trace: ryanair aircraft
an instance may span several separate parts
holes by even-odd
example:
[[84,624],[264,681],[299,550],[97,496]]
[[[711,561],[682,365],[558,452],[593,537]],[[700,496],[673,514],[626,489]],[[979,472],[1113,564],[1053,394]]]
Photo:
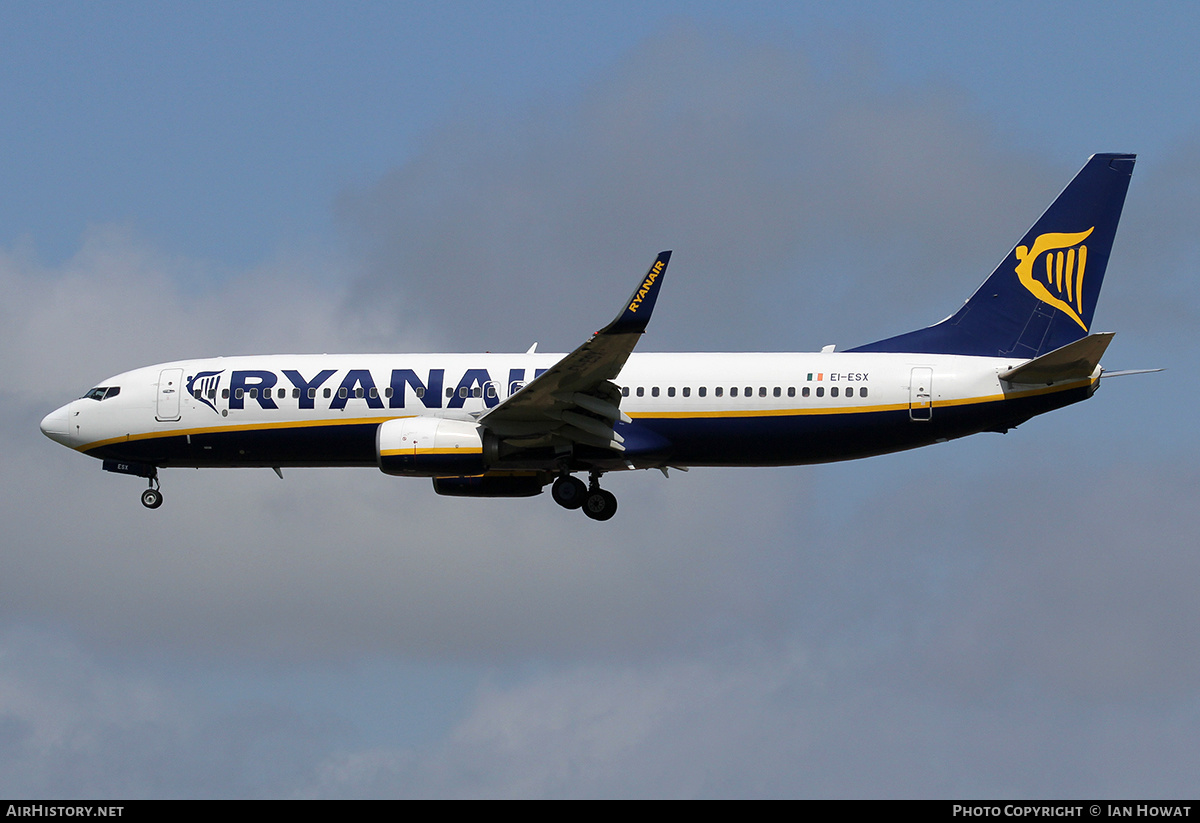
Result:
[[373,466],[390,475],[429,477],[438,494],[472,497],[536,496],[549,484],[554,502],[600,521],[613,517],[617,499],[599,483],[607,472],[699,466],[779,466],[852,459],[923,446],[984,431],[1002,432],[1042,413],[1089,398],[1106,374],[1098,364],[1113,334],[1089,332],[1136,156],[1129,154],[1096,154],[959,311],[935,325],[844,351],[808,353],[641,353],[633,351],[652,314],[672,252],[662,251],[614,320],[569,354],[461,354],[294,355],[221,357],[153,365],[116,375],[41,420],[42,433],[63,445],[102,460],[104,470],[149,478],[141,503],[152,510],[162,504],[157,471],[165,467],[270,467]]

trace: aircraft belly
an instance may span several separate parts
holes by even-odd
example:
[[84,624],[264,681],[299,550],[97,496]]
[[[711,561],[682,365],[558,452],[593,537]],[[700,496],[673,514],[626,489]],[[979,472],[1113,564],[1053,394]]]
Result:
[[188,434],[168,434],[109,444],[88,452],[93,456],[147,463],[164,467],[310,466],[372,466],[376,465],[375,438],[378,422],[367,423],[207,432]]
[[1090,396],[1090,386],[1057,392],[1004,400],[940,405],[935,402],[930,420],[912,420],[908,408],[834,414],[804,414],[759,416],[665,417],[639,417],[637,423],[671,442],[666,463],[691,466],[773,466],[809,464],[861,458],[920,447],[985,431],[1005,431],[1038,414],[1078,402]]

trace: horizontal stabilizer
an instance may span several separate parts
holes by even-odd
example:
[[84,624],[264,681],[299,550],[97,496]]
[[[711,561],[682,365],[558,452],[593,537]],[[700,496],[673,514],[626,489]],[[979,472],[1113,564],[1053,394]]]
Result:
[[1009,382],[1031,384],[1090,378],[1096,369],[1115,333],[1097,333],[1068,344],[1016,367],[1000,373],[998,377]]

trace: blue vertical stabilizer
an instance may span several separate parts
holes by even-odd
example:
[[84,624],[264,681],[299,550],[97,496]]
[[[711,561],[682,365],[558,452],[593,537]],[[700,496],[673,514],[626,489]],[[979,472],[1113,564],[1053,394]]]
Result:
[[1132,173],[1136,154],[1095,154],[970,299],[954,315],[932,326],[851,349],[860,352],[908,352],[1034,358],[1071,343],[1088,334]]

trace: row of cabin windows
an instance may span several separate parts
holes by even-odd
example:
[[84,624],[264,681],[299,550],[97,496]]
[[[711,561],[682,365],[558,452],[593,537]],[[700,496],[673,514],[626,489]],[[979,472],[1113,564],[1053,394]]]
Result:
[[[755,387],[746,387],[742,390],[737,386],[729,388],[729,397],[739,397],[739,391],[743,391],[742,396],[747,397],[755,396]],[[775,386],[771,391],[771,396],[778,398],[784,396],[784,389]],[[856,397],[856,387],[844,387],[845,397]],[[833,386],[829,388],[829,397],[839,397],[841,387]],[[757,397],[768,397],[768,387],[757,387]],[[787,387],[785,396],[792,398],[797,396],[796,387]],[[815,397],[824,397],[826,390],[822,385],[815,388]],[[646,387],[637,387],[633,393],[638,397],[645,397]],[[800,397],[810,397],[810,386],[803,386],[800,391]],[[660,387],[650,387],[650,397],[660,397]],[[698,397],[707,397],[707,387],[698,387],[696,391]],[[857,387],[857,397],[867,397],[867,387]],[[677,389],[673,387],[666,387],[666,397],[675,397]],[[716,387],[713,391],[715,397],[723,397],[725,387]],[[690,397],[692,389],[684,386],[680,391],[683,397]],[[631,392],[630,387],[623,387],[622,396],[629,397]]]
[[[473,397],[479,398],[484,396],[484,389],[478,386],[472,388],[460,387],[456,391],[461,398]],[[276,389],[264,388],[261,395],[265,398],[285,399],[288,395],[288,389],[284,388]],[[375,386],[365,390],[359,387],[354,389],[353,397],[360,398],[368,397],[375,399],[381,395]],[[241,399],[245,396],[256,400],[259,396],[259,389],[255,387],[244,390],[240,387],[233,392],[234,397]],[[491,400],[498,396],[495,384],[488,384],[486,388],[486,396]],[[337,392],[339,398],[346,399],[351,395],[346,387],[340,387]],[[426,391],[425,387],[416,387],[413,394],[419,399],[424,398]],[[317,388],[309,387],[306,392],[309,399],[315,399],[317,395]],[[392,387],[386,387],[381,394],[384,398],[391,398],[394,392]],[[205,393],[199,388],[192,393],[195,399],[201,400]],[[291,391],[291,397],[296,400],[300,397],[301,390],[294,387]],[[332,397],[332,388],[323,388],[322,396],[327,399]],[[456,388],[447,388],[444,395],[448,398],[454,397]],[[230,398],[230,389],[226,388],[221,391],[222,399]],[[216,398],[216,389],[207,391],[207,397],[211,400]]]
[[[365,388],[359,387],[354,389],[353,397],[377,399],[380,393],[376,387]],[[476,387],[458,387],[457,392],[461,398],[484,396],[484,388]],[[264,388],[261,395],[265,398],[285,399],[289,393],[287,388],[274,389]],[[239,399],[247,395],[252,399],[258,399],[259,389],[255,387],[247,390],[240,388],[234,390],[234,396]],[[495,383],[486,385],[486,394],[489,399],[495,399],[497,395]],[[782,398],[784,390],[780,387],[774,387],[771,391],[771,397]],[[833,386],[829,388],[829,397],[839,397],[841,387]],[[351,395],[345,386],[338,389],[338,397],[344,399]],[[413,394],[419,399],[425,396],[425,387],[416,387]],[[785,396],[792,398],[797,397],[796,387],[787,387]],[[308,387],[307,392],[308,399],[315,399],[317,395],[316,387]],[[754,397],[754,387],[745,387],[742,397]],[[768,387],[758,387],[757,397],[768,397]],[[845,387],[845,397],[856,397],[855,387]],[[819,386],[815,388],[815,397],[825,397],[825,387]],[[677,388],[672,386],[666,389],[666,397],[676,397]],[[691,397],[692,387],[684,387],[680,390],[682,397]],[[660,387],[650,387],[650,397],[660,397]],[[740,389],[736,386],[729,388],[729,397],[738,397]],[[698,397],[707,397],[707,387],[698,387],[696,391]],[[867,397],[867,387],[857,387],[857,397]],[[810,386],[803,386],[799,395],[806,398],[810,396]],[[724,396],[724,387],[717,387],[713,389],[715,398]],[[385,398],[393,397],[393,387],[386,387],[382,393]],[[332,388],[323,388],[322,392],[324,399],[332,398]],[[637,387],[634,391],[637,397],[645,397],[645,387]],[[293,399],[300,398],[300,389],[294,387],[290,392]],[[453,397],[457,389],[447,387],[445,394],[447,398]],[[230,391],[227,387],[220,392],[223,399],[230,398]],[[623,387],[621,396],[630,397],[630,387]],[[200,400],[204,392],[197,388],[193,395]],[[208,391],[208,399],[215,399],[216,393],[215,389]],[[110,389],[112,396],[120,389]],[[85,397],[90,397],[99,390],[94,390]]]

